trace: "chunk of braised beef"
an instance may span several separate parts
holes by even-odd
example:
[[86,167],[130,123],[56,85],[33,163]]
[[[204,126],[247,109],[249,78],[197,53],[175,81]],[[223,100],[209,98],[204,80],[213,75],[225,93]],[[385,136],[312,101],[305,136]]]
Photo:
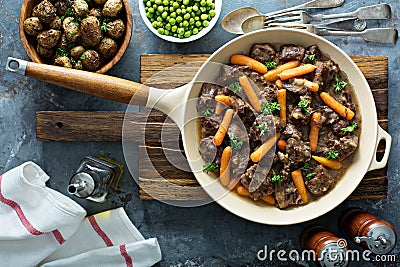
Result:
[[232,106],[235,111],[236,111],[238,116],[240,117],[242,121],[245,126],[250,127],[253,123],[255,119],[256,114],[255,112],[249,104],[242,99],[238,98],[236,98],[236,99]]
[[215,114],[208,117],[204,117],[200,118],[201,122],[201,134],[202,138],[210,136],[214,136],[218,129],[221,121],[222,119],[216,115]]
[[237,147],[232,146],[233,152],[232,150],[232,154],[231,161],[232,179],[238,180],[245,171],[249,160],[250,149],[249,142],[248,134],[245,126],[237,115],[235,115],[232,120],[227,131],[228,136],[234,135],[237,141],[237,142],[241,142],[241,145]]
[[294,205],[298,205],[303,204],[303,202],[299,193],[297,189],[294,184],[292,179],[286,179],[286,180],[279,184],[275,184],[274,188],[275,192],[275,204],[278,208],[283,209],[289,206]]
[[201,93],[202,97],[207,97],[212,98],[216,96],[221,89],[221,86],[209,83],[204,83],[202,86]]
[[260,95],[261,93],[261,101],[264,102],[270,102],[268,103],[274,102],[276,101],[277,91],[276,86],[273,84],[268,84],[267,86],[260,88],[261,90]]
[[340,139],[335,141],[334,145],[332,147],[333,150],[335,150],[339,151],[339,156],[337,159],[341,161],[348,157],[349,156],[354,153],[358,146],[358,136],[349,134],[345,136],[340,138]]
[[211,136],[201,139],[199,147],[199,151],[203,159],[207,162],[214,162],[215,159],[217,154],[217,148],[213,142],[213,136]]
[[334,181],[333,177],[329,174],[328,170],[321,165],[317,165],[312,171],[315,175],[312,179],[307,180],[307,178],[305,183],[310,193],[316,196],[320,196],[327,192]]
[[286,126],[286,127],[282,133],[283,137],[286,139],[293,138],[299,140],[303,139],[302,138],[302,134],[299,130],[294,124],[290,123],[289,122]]
[[346,107],[352,110],[355,110],[355,105],[352,100],[350,93],[348,90],[342,90],[340,94],[336,97],[337,100]]
[[[305,54],[303,59],[303,63],[306,64],[312,64],[316,62],[314,61],[320,60],[321,56],[321,53],[318,47],[319,46],[313,45],[306,49]],[[310,55],[314,55],[314,60],[310,60],[312,59],[308,56],[312,56]]]
[[319,109],[320,114],[321,112],[321,123],[324,125],[330,125],[336,123],[340,118],[338,114],[329,107],[327,106],[322,106]]
[[249,131],[250,136],[250,140],[258,142],[259,141],[264,142],[277,132],[280,132],[283,128],[284,127],[281,119],[277,116],[275,116],[271,114],[261,114],[256,117],[256,118],[252,126]]
[[290,138],[287,140],[286,151],[288,155],[289,162],[294,165],[296,165],[304,162],[308,162],[311,158],[311,152],[310,147],[308,142],[304,142],[300,140],[298,140],[294,138]]
[[316,61],[315,66],[316,64],[316,69],[314,73],[315,73],[313,81],[314,82],[319,84],[320,90],[326,90],[327,88],[331,83],[334,77],[334,76],[338,74],[340,69],[339,68],[337,64],[331,60],[327,60],[329,61]]
[[302,79],[290,79],[289,82],[287,82],[283,83],[283,88],[291,92],[302,95],[306,94],[308,91],[308,90],[304,85],[304,83],[300,83],[298,82]]
[[284,45],[282,46],[281,47],[281,52],[280,59],[285,61],[294,60],[303,60],[305,53],[305,48],[301,46],[291,45]]
[[333,133],[337,136],[341,137],[348,134],[341,130],[346,127],[350,124],[348,120],[344,119],[340,119],[340,120],[332,125],[331,129]]
[[270,44],[266,43],[262,43],[260,44],[255,44],[251,47],[250,52],[250,57],[264,64],[267,62],[276,62],[278,65],[279,61],[275,48]]
[[274,191],[273,185],[270,183],[270,179],[268,179],[269,168],[262,168],[259,164],[255,164],[248,168],[247,171],[241,177],[241,182],[248,190],[250,185],[250,184],[253,179],[262,180],[262,182],[260,186],[255,191],[250,193],[250,197],[254,200],[260,200],[263,196],[267,195],[271,195]]
[[306,108],[306,111],[299,107],[295,107],[292,111],[289,117],[289,119],[293,122],[299,123],[304,125],[305,124],[309,124],[310,122],[310,118],[312,109],[309,107]]

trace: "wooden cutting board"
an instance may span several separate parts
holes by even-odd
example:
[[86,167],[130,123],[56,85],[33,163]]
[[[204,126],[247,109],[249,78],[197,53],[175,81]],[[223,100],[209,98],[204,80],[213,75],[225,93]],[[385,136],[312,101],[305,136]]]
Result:
[[[161,145],[161,129],[174,133],[179,137],[179,129],[159,111],[151,111],[150,115],[143,109],[139,112],[129,114],[129,120],[133,125],[132,130],[124,135],[126,140],[139,142],[139,182],[141,199],[148,200],[155,198],[161,200],[205,200],[209,198],[198,184],[193,174],[189,171],[189,167],[184,157],[184,151],[172,142]],[[124,118],[124,112],[82,112],[60,111],[46,111],[37,113],[37,139],[42,141],[122,141],[122,125]],[[200,66],[210,56],[206,54],[176,55],[155,55],[141,55],[141,82],[159,88],[172,88],[190,82]],[[352,58],[360,68],[370,85],[376,104],[379,125],[386,131],[388,127],[387,115],[388,111],[388,58],[383,56],[352,56]],[[387,197],[388,184],[387,167],[367,173],[358,187],[349,198],[354,199],[379,199]],[[379,146],[377,158],[382,157],[384,149],[383,143]],[[164,70],[172,66],[177,67],[172,71]],[[154,78],[155,73],[159,74]]]

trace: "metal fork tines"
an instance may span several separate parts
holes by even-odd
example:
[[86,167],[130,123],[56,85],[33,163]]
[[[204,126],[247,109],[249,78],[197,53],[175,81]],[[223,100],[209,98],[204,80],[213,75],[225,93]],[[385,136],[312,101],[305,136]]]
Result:
[[387,4],[378,4],[373,6],[362,7],[353,12],[325,15],[321,14],[317,15],[311,15],[305,11],[294,11],[280,14],[272,16],[266,16],[264,23],[267,27],[271,23],[280,23],[287,22],[307,24],[313,22],[320,22],[324,20],[343,18],[373,19],[387,19],[391,17],[391,7]]
[[278,27],[293,28],[303,30],[322,36],[345,36],[360,37],[369,42],[376,42],[381,43],[396,44],[398,35],[397,29],[393,28],[375,28],[367,29],[360,31],[349,30],[344,28],[337,28],[330,24],[325,24],[317,25],[307,24],[285,23],[273,23],[268,26],[273,27]]

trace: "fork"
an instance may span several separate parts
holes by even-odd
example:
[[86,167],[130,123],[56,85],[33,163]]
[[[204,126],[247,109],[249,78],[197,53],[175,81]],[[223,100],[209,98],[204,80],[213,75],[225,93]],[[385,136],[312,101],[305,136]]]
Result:
[[364,39],[365,41],[370,42],[386,43],[391,44],[396,44],[398,35],[397,29],[393,28],[376,28],[366,29],[362,31],[343,31],[337,28],[332,27],[326,27],[326,25],[299,24],[293,23],[272,23],[268,26],[273,27],[281,27],[298,29],[303,30],[322,36],[345,36],[360,37]]
[[279,14],[274,16],[266,16],[266,20],[264,22],[265,26],[271,23],[289,22],[307,24],[313,22],[320,22],[324,20],[334,19],[341,18],[347,18],[370,19],[387,19],[391,17],[391,7],[387,4],[379,4],[375,5],[362,7],[353,12],[325,15],[321,14],[317,15],[311,15],[305,11],[295,11],[284,13]]

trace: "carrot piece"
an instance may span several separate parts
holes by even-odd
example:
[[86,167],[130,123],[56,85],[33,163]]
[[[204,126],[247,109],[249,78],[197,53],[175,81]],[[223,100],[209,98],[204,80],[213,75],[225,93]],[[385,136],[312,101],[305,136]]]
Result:
[[321,98],[323,102],[331,108],[337,113],[348,120],[354,119],[353,118],[355,114],[353,111],[348,108],[344,106],[326,92],[322,92],[320,95]]
[[286,126],[287,119],[286,112],[287,108],[286,101],[286,89],[281,89],[277,91],[277,98],[278,104],[279,104],[281,108],[280,109],[280,117],[284,126]]
[[342,163],[340,161],[336,160],[332,160],[322,157],[316,156],[312,156],[312,158],[321,164],[332,169],[340,169],[342,167]]
[[247,76],[246,75],[242,75],[244,76],[239,77],[239,82],[243,89],[250,103],[257,112],[260,112],[261,110],[261,104],[259,99]]
[[234,113],[233,109],[228,109],[225,113],[222,121],[220,125],[218,130],[213,139],[213,143],[217,146],[221,145],[222,142],[226,134],[226,133],[231,121],[234,114]]
[[231,64],[246,66],[247,66],[251,69],[262,74],[264,74],[268,71],[267,66],[260,62],[254,59],[244,55],[236,54],[231,57]]
[[216,115],[220,115],[221,114],[223,110],[223,106],[219,103],[216,104],[215,113]]
[[264,76],[265,80],[270,81],[268,82],[273,82],[279,79],[279,77],[278,75],[282,72],[286,70],[294,68],[298,66],[299,66],[300,62],[298,61],[290,61],[286,63],[277,67],[274,69],[268,71]]
[[307,203],[308,201],[308,197],[304,181],[301,170],[298,169],[298,170],[293,171],[291,174],[292,179],[304,203]]
[[282,80],[278,79],[277,81],[276,79],[275,85],[276,85],[278,89],[283,89],[283,84]]
[[296,77],[312,72],[316,69],[316,66],[311,64],[306,64],[290,69],[288,69],[282,72],[278,75],[281,80],[287,80]]
[[275,204],[275,200],[273,196],[271,195],[267,195],[263,197],[262,196],[262,200],[268,204],[273,205]]
[[230,181],[230,160],[232,152],[232,148],[229,146],[227,146],[223,151],[221,158],[220,171],[220,183],[226,187],[229,185]]
[[253,152],[250,156],[251,160],[254,162],[259,162],[264,155],[272,148],[279,138],[280,137],[280,133],[279,132],[274,136],[272,137],[265,142]]
[[238,195],[247,197],[250,196],[250,192],[242,185],[238,185],[236,189]]
[[321,122],[321,113],[317,112],[314,112],[311,117],[310,128],[309,138],[311,151],[315,152],[317,148],[318,144],[319,133]]
[[277,144],[278,148],[283,151],[287,150],[286,149],[287,142],[284,140],[282,139],[278,141]]
[[219,102],[223,103],[229,106],[231,106],[235,100],[232,97],[223,95],[217,95],[216,97],[215,95],[215,100]]
[[319,88],[319,84],[317,83],[312,82],[306,79],[296,78],[294,80],[294,84],[301,85],[301,86],[305,86],[309,91],[314,92],[318,92]]

